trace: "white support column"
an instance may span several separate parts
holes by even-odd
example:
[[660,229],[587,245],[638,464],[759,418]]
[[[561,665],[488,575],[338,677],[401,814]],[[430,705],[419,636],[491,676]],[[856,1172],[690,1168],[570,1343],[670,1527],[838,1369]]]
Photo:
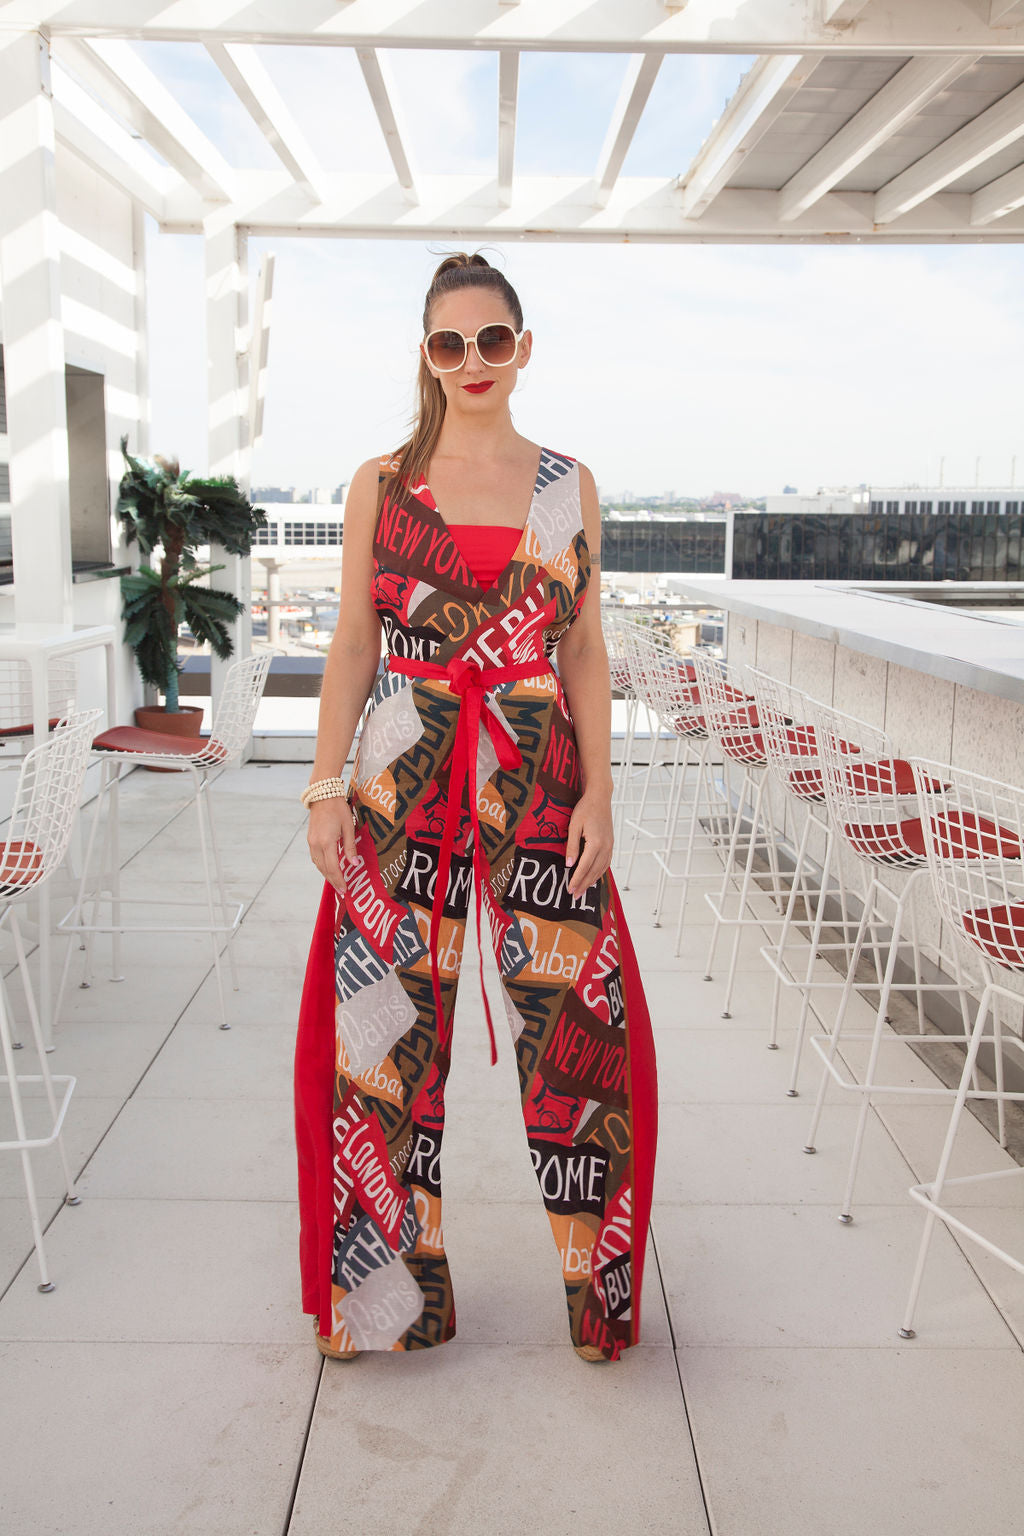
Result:
[[[247,238],[220,210],[204,222],[205,244],[209,474],[244,475],[249,357],[247,342],[248,283],[247,278]],[[234,642],[233,660],[249,655],[251,650],[251,573],[248,559],[227,553],[221,546],[211,546],[211,562],[225,567],[210,578],[213,585],[234,593],[245,606],[245,613],[231,626]],[[211,685],[214,711],[219,699],[224,675],[230,663],[211,659]]]
[[10,457],[12,535],[16,619],[68,623],[73,617],[64,339],[61,315],[59,222],[56,209],[55,142],[48,45],[36,32],[0,38],[0,282],[3,294],[4,352]]
[[498,124],[498,200],[501,207],[511,207],[514,164],[519,72],[519,50],[501,49],[499,55]]

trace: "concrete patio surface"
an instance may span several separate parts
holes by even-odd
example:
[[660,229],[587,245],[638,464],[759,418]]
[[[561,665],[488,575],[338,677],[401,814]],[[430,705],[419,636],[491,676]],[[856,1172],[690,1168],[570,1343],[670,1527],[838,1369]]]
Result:
[[[780,1051],[766,1050],[770,982],[756,929],[745,934],[731,1020],[720,1018],[723,977],[702,981],[710,915],[698,893],[691,898],[681,958],[673,956],[674,926],[652,927],[653,860],[645,859],[624,898],[649,995],[659,1051],[661,1134],[641,1345],[612,1366],[581,1363],[568,1344],[559,1264],[527,1157],[510,1043],[492,1070],[474,973],[467,972],[458,1012],[444,1151],[446,1241],[455,1281],[459,1337],[438,1351],[322,1361],[300,1308],[290,1072],[300,980],[320,887],[304,848],[303,765],[250,765],[222,774],[214,791],[232,891],[250,903],[237,942],[242,988],[228,997],[232,1029],[221,1031],[206,941],[168,934],[127,939],[124,982],[104,980],[102,940],[95,985],[70,988],[50,1065],[78,1077],[65,1132],[82,1204],[64,1205],[55,1151],[35,1155],[55,1291],[40,1295],[17,1157],[0,1158],[0,1528],[6,1536],[421,1536],[661,1536],[948,1536],[1019,1529],[1024,1496],[1018,1425],[1024,1404],[1024,1279],[938,1228],[911,1343],[897,1335],[923,1219],[907,1187],[933,1174],[949,1109],[898,1096],[871,1112],[853,1225],[836,1221],[857,1102],[832,1091],[813,1158],[803,1154],[818,1059],[806,1052],[799,1098],[786,1098],[797,1000],[785,998]],[[126,891],[197,894],[182,784],[175,778],[135,773],[122,792]],[[988,1229],[1024,1246],[1024,1208],[991,1186],[981,1195]],[[968,1116],[954,1173],[1008,1162],[988,1133]],[[896,1043],[885,1058],[894,1083],[921,1081],[922,1062]],[[4,949],[12,1011],[23,1018],[20,988]],[[6,1094],[0,1094],[0,1138],[10,1134]],[[857,1026],[867,1028],[872,1010],[857,1000]]]

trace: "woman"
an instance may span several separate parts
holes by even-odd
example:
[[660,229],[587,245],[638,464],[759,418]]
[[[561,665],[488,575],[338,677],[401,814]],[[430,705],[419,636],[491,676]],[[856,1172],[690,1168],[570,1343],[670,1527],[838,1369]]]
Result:
[[[452,1289],[441,1234],[440,1150],[455,998],[470,896],[474,890],[479,934],[492,936],[517,1060],[530,1153],[562,1262],[573,1345],[588,1360],[614,1359],[638,1338],[640,1284],[650,1205],[656,1121],[653,1047],[642,989],[611,876],[610,688],[596,581],[601,524],[595,483],[584,465],[520,437],[511,421],[509,397],[533,347],[514,289],[482,256],[457,254],[440,263],[426,296],[415,431],[396,455],[362,464],[351,481],[346,508],[340,620],[325,666],[314,769],[307,790],[310,856],[326,880],[308,965],[295,1055],[303,1297],[322,1354],[349,1360],[362,1350],[410,1350],[441,1344],[456,1331]],[[368,697],[367,712],[347,799],[340,776]],[[381,628],[390,654],[378,682]]]

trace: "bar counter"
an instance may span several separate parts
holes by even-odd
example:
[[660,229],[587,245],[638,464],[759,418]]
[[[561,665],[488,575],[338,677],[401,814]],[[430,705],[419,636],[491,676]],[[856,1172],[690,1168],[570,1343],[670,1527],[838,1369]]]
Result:
[[[733,581],[722,578],[686,577],[672,583],[675,589],[708,606],[720,607],[726,616],[726,653],[730,662],[755,665],[820,700],[889,732],[901,753],[931,757],[1012,783],[1024,783],[1024,605],[1024,589],[1018,584],[937,584],[927,587],[890,583],[881,592],[841,583]],[[966,612],[966,608],[1005,601],[1007,614]],[[913,594],[923,592],[958,606],[950,607],[922,601]]]

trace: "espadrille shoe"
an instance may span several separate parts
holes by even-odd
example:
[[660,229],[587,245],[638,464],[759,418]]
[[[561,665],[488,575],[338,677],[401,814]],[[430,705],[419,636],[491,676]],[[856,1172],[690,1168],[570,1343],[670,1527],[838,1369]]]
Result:
[[358,1358],[360,1351],[339,1351],[332,1349],[327,1341],[321,1334],[319,1330],[319,1318],[316,1314],[313,1318],[314,1331],[317,1348],[323,1356],[343,1362],[348,1362]]
[[574,1346],[575,1352],[581,1359],[590,1362],[603,1362],[607,1361],[607,1357],[595,1346],[587,1345]]

